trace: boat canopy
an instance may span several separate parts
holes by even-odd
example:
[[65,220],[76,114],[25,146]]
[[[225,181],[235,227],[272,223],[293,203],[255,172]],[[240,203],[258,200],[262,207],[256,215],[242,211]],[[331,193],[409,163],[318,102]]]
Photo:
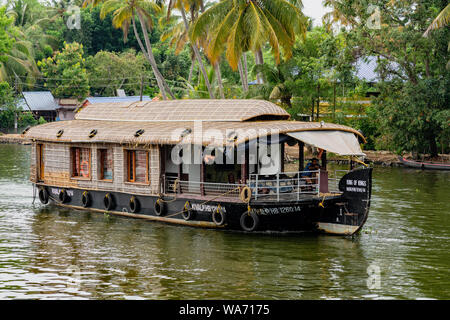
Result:
[[[146,145],[155,144],[162,145],[179,143],[221,147],[226,146],[238,146],[253,140],[262,141],[267,137],[273,144],[277,135],[281,137],[286,134],[309,133],[312,138],[307,140],[308,135],[302,136],[300,140],[340,154],[363,154],[357,145],[357,136],[364,140],[363,134],[354,129],[343,125],[319,122],[304,122],[288,120],[290,116],[284,109],[268,101],[254,100],[181,100],[147,101],[131,103],[100,103],[87,105],[76,113],[75,120],[52,122],[30,128],[22,135],[26,138],[43,141],[66,143],[114,143],[138,145]],[[345,141],[338,143],[333,140]],[[326,131],[332,132],[327,136]],[[323,144],[328,140],[328,145]]]
[[327,151],[332,152],[336,154],[343,155],[363,156],[365,155],[362,151],[359,144],[358,139],[354,133],[342,131],[336,131],[313,131],[291,132],[286,133],[287,135],[312,146],[323,149]]

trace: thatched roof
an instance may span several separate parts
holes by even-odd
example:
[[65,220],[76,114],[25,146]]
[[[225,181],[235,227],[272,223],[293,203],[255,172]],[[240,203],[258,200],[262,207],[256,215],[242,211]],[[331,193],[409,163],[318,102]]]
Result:
[[[359,132],[347,126],[327,123],[323,124],[315,122],[281,121],[229,122],[225,121],[218,122],[170,121],[163,122],[141,121],[108,121],[86,120],[65,121],[53,122],[30,128],[25,135],[26,138],[44,141],[82,143],[108,143],[145,144],[177,144],[182,140],[187,143],[200,143],[204,145],[223,145],[232,143],[237,145],[246,141],[276,133],[282,134],[288,132],[333,130],[351,132],[363,138]],[[135,138],[135,133],[141,129],[145,130],[141,136]],[[97,134],[91,138],[89,136],[92,130],[96,130]],[[63,134],[57,139],[57,132],[64,129]]]
[[89,105],[81,110],[74,119],[84,120],[125,121],[129,122],[140,121],[164,122],[168,121],[172,122],[177,121],[193,121],[197,120],[206,121],[229,121],[268,120],[286,120],[291,117],[284,109],[270,102],[262,100],[222,100],[205,99],[201,100],[180,100],[152,101],[112,103],[98,103]]

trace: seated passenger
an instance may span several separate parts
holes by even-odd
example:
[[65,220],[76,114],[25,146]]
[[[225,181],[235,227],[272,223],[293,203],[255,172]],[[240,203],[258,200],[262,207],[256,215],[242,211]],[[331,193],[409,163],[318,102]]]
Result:
[[312,184],[316,182],[317,180],[316,178],[317,174],[316,172],[312,172],[312,171],[316,171],[320,169],[319,163],[317,158],[313,158],[306,166],[304,172],[302,172],[301,177],[305,179],[308,184]]

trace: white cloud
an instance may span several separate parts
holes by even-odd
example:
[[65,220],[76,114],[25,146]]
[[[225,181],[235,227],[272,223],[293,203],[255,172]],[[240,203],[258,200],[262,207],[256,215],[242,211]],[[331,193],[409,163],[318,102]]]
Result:
[[323,6],[321,0],[304,0],[302,1],[303,5],[303,13],[307,16],[312,18],[314,26],[322,25],[322,18],[324,14],[330,11],[330,9]]

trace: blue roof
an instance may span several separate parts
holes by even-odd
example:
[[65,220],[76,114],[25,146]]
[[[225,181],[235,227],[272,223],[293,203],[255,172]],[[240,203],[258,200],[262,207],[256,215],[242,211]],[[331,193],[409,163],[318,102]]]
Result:
[[19,103],[23,110],[27,110],[31,109],[33,111],[53,111],[57,109],[59,105],[55,101],[54,97],[50,91],[29,91],[22,93],[26,103]]
[[[93,104],[96,103],[104,103],[125,102],[133,102],[140,101],[140,96],[127,96],[125,97],[90,97],[86,98],[86,100]],[[145,101],[149,101],[152,99],[148,96],[142,96],[142,100]]]

